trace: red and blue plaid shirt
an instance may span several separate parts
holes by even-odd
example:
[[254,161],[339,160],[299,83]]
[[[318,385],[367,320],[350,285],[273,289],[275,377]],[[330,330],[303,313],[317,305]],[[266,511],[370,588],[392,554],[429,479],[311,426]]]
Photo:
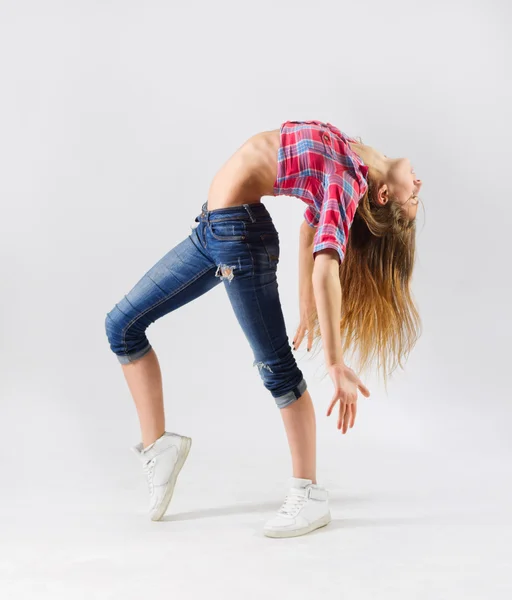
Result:
[[274,186],[274,196],[283,195],[298,197],[308,204],[304,216],[309,225],[316,228],[314,239],[313,254],[325,248],[336,249],[341,262],[345,255],[349,232],[359,200],[365,194],[367,187],[368,168],[351,148],[348,142],[358,142],[331,124],[315,120],[307,121],[287,121],[281,124],[277,176]]

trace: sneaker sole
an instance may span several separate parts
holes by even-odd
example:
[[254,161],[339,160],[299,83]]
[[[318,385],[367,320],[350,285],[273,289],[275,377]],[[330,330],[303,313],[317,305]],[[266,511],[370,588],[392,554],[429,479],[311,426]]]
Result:
[[182,436],[182,441],[177,460],[174,470],[170,478],[163,498],[158,508],[151,516],[151,520],[158,521],[162,519],[168,507],[173,495],[173,493],[177,478],[188,456],[192,441],[189,437]]
[[325,526],[331,522],[331,516],[330,512],[325,515],[316,521],[303,528],[294,530],[277,530],[264,529],[263,532],[265,536],[273,538],[282,538],[293,537],[303,535],[308,533],[314,530]]

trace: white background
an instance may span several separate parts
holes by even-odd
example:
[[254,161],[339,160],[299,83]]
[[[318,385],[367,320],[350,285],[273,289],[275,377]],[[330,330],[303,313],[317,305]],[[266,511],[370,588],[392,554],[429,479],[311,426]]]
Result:
[[[506,569],[511,559],[511,369],[510,194],[511,87],[510,6],[505,0],[462,2],[229,1],[0,1],[0,360],[0,486],[0,596],[4,599],[135,599],[156,593],[184,598],[325,598],[374,599],[509,598],[512,588]],[[317,410],[318,480],[330,489],[332,524],[307,536],[286,540],[264,539],[261,528],[283,501],[292,469],[283,425],[274,401],[262,384],[222,286],[153,324],[147,333],[162,365],[168,430],[193,437],[193,446],[164,523],[151,523],[146,514],[146,483],[130,447],[140,440],[135,408],[104,331],[105,315],[161,256],[188,235],[216,171],[248,137],[289,119],[323,119],[392,157],[408,156],[424,184],[418,213],[417,258],[412,288],[423,322],[423,333],[404,370],[394,373],[386,393],[375,377],[365,379],[372,398],[360,397],[357,425],[344,437],[336,428],[337,416],[325,417],[332,391],[321,360],[297,353]],[[293,197],[264,198],[281,236],[279,287],[290,339],[298,323],[297,272],[298,231],[305,205]]]

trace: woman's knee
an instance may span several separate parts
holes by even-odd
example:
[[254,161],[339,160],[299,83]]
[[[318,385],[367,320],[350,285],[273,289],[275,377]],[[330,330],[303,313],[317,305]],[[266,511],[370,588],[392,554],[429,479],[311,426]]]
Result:
[[253,365],[258,367],[261,378],[266,389],[271,393],[278,408],[283,408],[291,404],[300,398],[308,388],[302,372],[298,367],[292,354],[293,364],[284,363],[281,361],[254,361]]
[[146,327],[137,322],[136,318],[129,318],[116,304],[112,310],[108,312],[105,318],[105,329],[110,348],[117,357],[121,364],[128,364],[141,357],[151,350],[151,346],[146,336],[145,331]]
[[297,401],[305,392],[307,390],[307,386],[306,382],[303,377],[300,382],[286,393],[281,395],[278,397],[274,397],[277,407],[281,409],[286,407]]

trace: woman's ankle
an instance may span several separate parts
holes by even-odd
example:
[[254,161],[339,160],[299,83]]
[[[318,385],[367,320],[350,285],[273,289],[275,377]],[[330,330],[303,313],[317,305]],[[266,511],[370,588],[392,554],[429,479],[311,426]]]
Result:
[[147,437],[143,437],[143,450],[145,450],[150,446],[153,444],[165,434],[165,429],[163,432],[154,434],[154,433]]

